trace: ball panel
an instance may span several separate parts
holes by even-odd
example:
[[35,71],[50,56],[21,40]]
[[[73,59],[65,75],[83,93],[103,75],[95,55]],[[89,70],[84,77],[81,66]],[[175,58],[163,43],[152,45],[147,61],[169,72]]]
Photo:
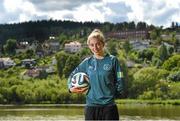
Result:
[[75,87],[83,88],[84,87],[88,87],[89,85],[89,81],[88,83],[89,79],[88,76],[84,73],[83,72],[79,72],[77,73],[72,77],[71,82],[72,86]]

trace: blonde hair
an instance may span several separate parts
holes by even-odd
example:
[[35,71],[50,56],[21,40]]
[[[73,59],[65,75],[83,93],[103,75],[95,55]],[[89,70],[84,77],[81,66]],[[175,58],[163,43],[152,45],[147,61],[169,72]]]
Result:
[[103,33],[98,29],[94,29],[88,37],[87,42],[88,45],[89,43],[92,38],[96,38],[105,45],[105,39]]

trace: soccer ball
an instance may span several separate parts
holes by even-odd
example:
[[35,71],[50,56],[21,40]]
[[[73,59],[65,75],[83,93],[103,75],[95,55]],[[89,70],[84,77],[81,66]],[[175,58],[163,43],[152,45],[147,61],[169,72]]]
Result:
[[72,87],[76,87],[81,88],[88,87],[89,85],[89,79],[87,75],[88,74],[86,74],[82,72],[79,72],[77,73],[72,77],[71,82]]

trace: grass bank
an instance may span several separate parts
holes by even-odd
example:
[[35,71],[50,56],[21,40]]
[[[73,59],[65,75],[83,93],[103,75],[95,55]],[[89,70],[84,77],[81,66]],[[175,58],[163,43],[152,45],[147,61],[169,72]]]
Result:
[[180,100],[175,99],[177,100],[145,100],[131,99],[117,99],[116,102],[118,104],[151,104],[149,105],[155,104],[170,105],[180,105]]

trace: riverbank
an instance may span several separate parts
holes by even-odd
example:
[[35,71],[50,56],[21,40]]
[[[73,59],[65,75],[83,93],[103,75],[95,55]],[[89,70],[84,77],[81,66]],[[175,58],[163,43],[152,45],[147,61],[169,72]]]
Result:
[[[158,104],[161,105],[180,105],[180,100],[175,99],[177,100],[144,100],[128,99],[117,99],[114,101],[118,104],[140,104],[145,105],[143,104],[152,105]],[[72,104],[48,104],[50,103],[46,104],[45,103],[43,104],[0,104],[0,107],[7,106],[25,106],[30,107],[34,106],[39,107],[43,106],[48,107],[57,107],[59,106],[64,107],[68,106],[75,107],[82,107],[86,105],[84,104],[74,104],[76,103]]]
[[176,100],[144,100],[130,99],[117,99],[116,102],[118,104],[147,104],[152,105],[156,104],[169,105],[180,105],[180,100],[174,99]]

